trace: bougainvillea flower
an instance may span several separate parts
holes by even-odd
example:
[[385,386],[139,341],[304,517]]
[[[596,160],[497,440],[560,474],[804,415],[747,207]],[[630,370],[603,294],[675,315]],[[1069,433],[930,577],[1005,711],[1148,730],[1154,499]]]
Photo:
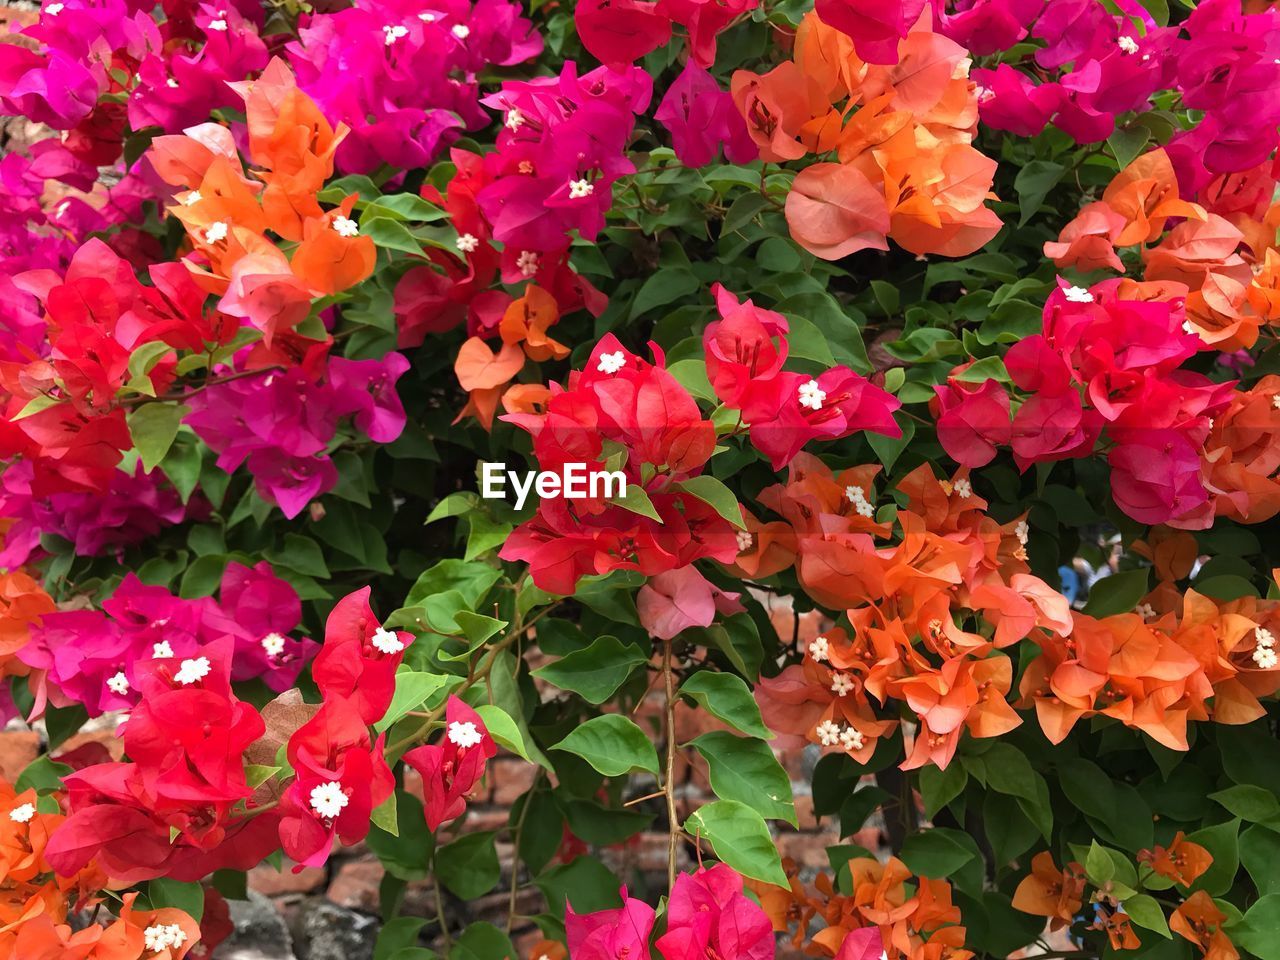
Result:
[[1127,230],[1125,217],[1103,201],[1096,201],[1085,206],[1075,218],[1062,229],[1056,242],[1046,242],[1043,248],[1045,256],[1051,258],[1059,268],[1072,267],[1084,272],[1107,268],[1123,273],[1125,268],[1115,250],[1120,238]]
[[707,627],[711,625],[717,613],[723,616],[745,611],[738,599],[738,594],[721,591],[711,583],[694,566],[690,565],[657,574],[641,587],[636,597],[636,605],[641,624],[654,637],[668,641],[689,627]]
[[346,596],[335,605],[326,622],[324,644],[312,664],[312,676],[325,699],[333,697],[349,699],[367,725],[382,719],[395,691],[395,673],[403,658],[405,649],[413,640],[413,634],[383,628],[369,605],[370,587],[365,587]]
[[862,249],[888,250],[886,237],[890,228],[890,218],[883,194],[856,168],[842,164],[818,163],[806,167],[795,178],[785,204],[785,215],[793,239],[811,253],[823,259],[836,260]]
[[651,955],[649,943],[655,920],[655,910],[643,901],[628,896],[627,890],[624,886],[620,891],[623,907],[586,914],[574,913],[571,902],[565,901],[565,928],[567,948],[573,960],[614,960],[618,957],[625,957],[629,960],[649,960]]
[[1238,960],[1239,954],[1222,927],[1227,921],[1227,915],[1218,908],[1213,899],[1205,890],[1199,890],[1190,895],[1169,917],[1169,930],[1199,946],[1206,960]]
[[955,372],[945,385],[935,385],[938,440],[951,458],[961,465],[972,468],[984,466],[995,457],[996,447],[1009,445],[1012,437],[1011,407],[1008,394],[998,381],[989,378],[980,384],[955,379]]
[[744,960],[772,960],[776,951],[772,923],[758,904],[744,894],[743,878],[727,864],[719,863],[712,867],[678,875],[667,905],[667,929],[656,945],[666,960],[694,960],[707,956],[734,957]]
[[1168,847],[1158,845],[1152,850],[1141,850],[1137,855],[1138,861],[1149,863],[1155,872],[1181,886],[1188,887],[1212,865],[1214,858],[1205,847],[1187,840],[1183,831],[1178,831]]
[[1085,883],[1084,871],[1079,863],[1072,862],[1063,870],[1057,869],[1051,853],[1043,850],[1032,859],[1032,872],[1022,879],[1013,896],[1013,907],[1023,912],[1049,918],[1052,929],[1058,929],[1074,921],[1082,906]]
[[876,64],[895,64],[898,59],[898,45],[921,14],[925,6],[925,0],[896,0],[887,4],[876,0],[819,0],[815,8],[818,16],[826,23],[843,32],[851,38],[858,56],[866,62]]
[[691,58],[677,79],[670,85],[654,116],[671,134],[673,147],[680,162],[687,167],[699,167],[713,162],[723,145],[725,158],[732,163],[745,163],[756,158],[758,152],[731,95],[720,87],[707,71]]
[[296,862],[295,872],[306,866],[320,866],[327,860],[335,835],[348,845],[363,839],[369,831],[371,811],[391,795],[396,781],[383,757],[383,737],[371,744],[368,728],[355,703],[340,696],[329,695],[314,716],[290,737],[286,754],[295,777],[282,799],[283,816],[279,824],[280,840],[286,854]]
[[702,333],[708,377],[717,396],[729,407],[740,408],[747,391],[765,381],[771,380],[780,372],[788,352],[788,322],[782,314],[758,307],[749,299],[741,302],[720,284],[714,284],[712,289],[720,319],[710,322]]
[[637,0],[589,0],[574,7],[574,21],[578,36],[586,49],[601,62],[607,64],[628,64],[642,57],[668,42],[671,35],[671,21],[668,15],[659,9],[659,4]]
[[461,700],[451,695],[446,706],[444,735],[438,743],[422,745],[405,754],[403,760],[423,777],[424,809],[428,829],[434,832],[443,824],[456,818],[464,812],[469,795],[483,776],[487,761],[497,753],[497,747],[479,714]]

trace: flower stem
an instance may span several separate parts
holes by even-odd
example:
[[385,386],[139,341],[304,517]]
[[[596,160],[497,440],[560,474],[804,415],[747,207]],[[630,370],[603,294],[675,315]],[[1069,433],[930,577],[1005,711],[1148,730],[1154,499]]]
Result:
[[669,895],[674,888],[676,877],[676,863],[680,830],[675,798],[675,784],[674,775],[676,748],[675,707],[675,692],[672,657],[672,640],[667,640],[664,645],[663,670],[665,689],[666,760],[663,790],[665,794],[669,824],[668,865],[668,879]]

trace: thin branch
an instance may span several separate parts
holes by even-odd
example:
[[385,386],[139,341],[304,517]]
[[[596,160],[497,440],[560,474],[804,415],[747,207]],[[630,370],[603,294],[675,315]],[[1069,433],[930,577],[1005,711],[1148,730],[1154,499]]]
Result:
[[672,659],[672,640],[667,640],[664,645],[663,672],[665,688],[666,762],[663,789],[665,794],[669,824],[668,863],[668,880],[669,894],[675,889],[677,854],[680,830],[675,798],[675,786],[674,777],[676,748],[675,705],[676,701]]

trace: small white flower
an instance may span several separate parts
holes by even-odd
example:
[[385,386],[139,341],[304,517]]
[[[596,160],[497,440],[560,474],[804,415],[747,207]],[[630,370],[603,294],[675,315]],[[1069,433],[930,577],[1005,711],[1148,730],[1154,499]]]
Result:
[[610,353],[606,353],[601,355],[598,361],[597,368],[598,371],[609,375],[616,373],[624,367],[626,363],[626,358],[624,352],[620,350]]
[[1151,53],[1144,53],[1141,58],[1143,62],[1150,61],[1151,57]]
[[460,748],[467,749],[477,745],[482,741],[483,737],[473,722],[468,721],[460,722],[456,721],[448,724],[447,736],[449,741]]
[[534,276],[537,272],[539,265],[539,256],[535,251],[525,250],[519,254],[517,261],[517,267],[523,276],[528,277]]
[[50,3],[46,8],[44,12],[50,16],[56,16],[61,13],[64,8],[64,4],[60,2]]
[[33,819],[37,810],[34,805],[30,803],[24,803],[10,811],[9,816],[10,820],[19,823],[26,823]]
[[1275,644],[1275,638],[1271,631],[1262,627],[1255,628],[1255,642],[1259,647],[1272,648]]
[[386,45],[390,46],[408,34],[408,29],[404,25],[383,25],[384,40]]
[[405,649],[405,645],[401,642],[396,632],[380,627],[375,630],[370,642],[378,651],[389,655],[399,653]]
[[1272,406],[1276,409],[1280,409],[1280,393],[1279,393],[1272,396]]
[[349,798],[343,791],[341,784],[335,781],[330,781],[312,788],[309,799],[312,809],[321,817],[325,819],[331,819],[339,815],[344,808],[349,804]]
[[183,660],[174,678],[179,684],[189,685],[199,681],[209,674],[212,669],[208,658],[202,656],[197,658]]
[[505,117],[504,125],[510,130],[514,132],[518,130],[526,121],[523,115],[519,109],[514,107],[509,109]]
[[420,21],[429,23],[435,21],[436,15],[430,12],[422,12],[417,15]]
[[753,535],[748,531],[740,530],[736,532],[736,541],[739,552],[743,552],[751,549],[754,541]]
[[865,500],[865,494],[862,488],[858,486],[851,485],[845,487],[845,497],[852,503],[856,505],[860,501]]
[[1268,670],[1274,668],[1280,660],[1280,658],[1274,649],[1267,647],[1257,647],[1253,652],[1252,657],[1253,661],[1259,668]]
[[967,478],[960,478],[955,481],[953,488],[955,493],[962,499],[968,499],[972,494],[972,488],[970,482]]
[[174,78],[171,77],[166,79],[166,87],[173,89],[177,89],[179,85],[178,81]]
[[269,657],[279,657],[284,651],[286,643],[286,638],[280,634],[275,632],[271,632],[262,638],[260,642],[263,649]]
[[1132,37],[1126,36],[1120,36],[1117,41],[1117,44],[1123,53],[1129,55],[1137,53],[1139,48],[1137,42]]
[[1195,335],[1195,330],[1190,321],[1183,321],[1182,328],[1183,332],[1189,335]]
[[583,198],[592,195],[595,186],[589,181],[585,179],[573,180],[569,182],[569,195],[571,199]]
[[1027,545],[1029,538],[1029,526],[1026,520],[1020,520],[1015,527],[1015,535],[1020,544]]
[[829,650],[829,641],[824,637],[819,636],[809,643],[808,651],[815,661],[822,662],[828,660]]
[[144,929],[144,944],[146,950],[158,953],[166,949],[179,947],[188,939],[185,933],[178,924],[162,925],[158,924]]
[[1157,612],[1151,604],[1143,602],[1139,604],[1135,609],[1136,613],[1145,620],[1153,618],[1157,616]]
[[215,19],[210,22],[208,26],[210,30],[221,32],[225,32],[229,29],[225,19]]
[[1094,296],[1085,288],[1078,286],[1070,286],[1064,292],[1064,296],[1069,302],[1082,303],[1094,302]]
[[865,741],[862,733],[852,726],[848,726],[840,733],[840,742],[846,751],[854,751],[862,749]]
[[451,29],[452,34],[459,40],[465,40],[470,34],[470,30],[468,26],[461,24],[456,24]]
[[118,696],[125,696],[131,687],[126,676],[123,672],[118,672],[106,681],[106,685],[110,691]]
[[839,741],[840,733],[841,732],[839,726],[830,720],[825,720],[816,727],[815,732],[823,746],[833,746]]
[[798,388],[799,404],[815,411],[820,410],[827,394],[821,388],[816,380],[809,380]]
[[223,240],[228,236],[229,228],[228,223],[224,221],[216,221],[209,226],[205,232],[205,242],[210,244],[219,242]]
[[356,221],[340,215],[335,217],[332,223],[332,227],[340,236],[348,238],[354,237],[359,234],[359,229]]
[[832,675],[831,686],[832,692],[841,697],[846,696],[853,691],[855,685],[852,679],[846,674],[842,672],[837,672]]
[[192,190],[182,201],[182,205],[188,207],[193,206],[204,198],[199,190]]
[[465,233],[456,238],[455,245],[460,252],[467,253],[475,252],[479,245],[479,240],[473,235],[469,233]]
[[161,641],[153,644],[152,659],[169,659],[174,657],[174,652],[168,641]]

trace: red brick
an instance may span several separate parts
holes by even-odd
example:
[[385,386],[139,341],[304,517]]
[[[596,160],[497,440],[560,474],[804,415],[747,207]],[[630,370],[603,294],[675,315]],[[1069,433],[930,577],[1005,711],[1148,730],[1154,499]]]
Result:
[[11,783],[16,779],[26,766],[37,758],[39,751],[39,735],[33,731],[7,731],[0,734],[0,776]]
[[498,760],[490,766],[488,775],[491,779],[493,787],[492,794],[492,802],[499,805],[509,806],[532,787],[538,771],[537,767],[522,760]]
[[313,867],[304,867],[299,873],[294,873],[290,864],[286,864],[281,872],[270,866],[258,866],[249,871],[248,878],[249,888],[270,897],[309,893],[322,887],[326,879],[324,870]]
[[357,859],[345,862],[338,869],[328,888],[327,897],[330,901],[345,908],[376,912],[379,906],[379,889],[385,870],[377,859]]

